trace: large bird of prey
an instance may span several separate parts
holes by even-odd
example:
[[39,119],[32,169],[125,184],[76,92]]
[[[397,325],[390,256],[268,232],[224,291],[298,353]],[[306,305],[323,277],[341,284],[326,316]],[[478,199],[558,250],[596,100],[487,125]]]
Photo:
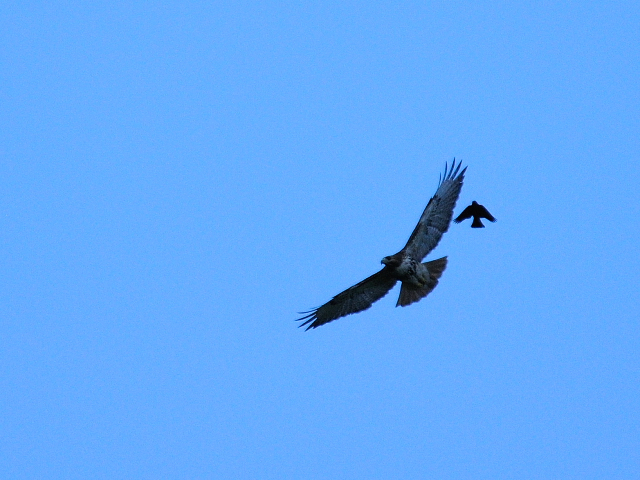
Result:
[[375,302],[385,296],[398,281],[402,282],[401,290],[396,306],[406,306],[423,298],[434,289],[447,264],[447,256],[425,263],[421,263],[425,256],[436,247],[444,233],[448,230],[452,217],[454,208],[462,187],[466,167],[460,172],[461,164],[456,165],[455,158],[450,169],[445,164],[445,174],[440,179],[436,193],[429,201],[418,223],[404,248],[396,254],[384,257],[380,262],[385,265],[380,271],[335,296],[332,300],[319,307],[303,313],[304,317],[297,320],[304,321],[300,326],[307,326],[307,330],[318,327],[336,319],[368,309]]
[[454,222],[459,223],[462,221],[473,217],[473,221],[471,225],[472,228],[484,228],[484,224],[482,223],[481,218],[484,218],[494,223],[496,220],[489,212],[484,206],[479,204],[474,200],[471,205],[465,208],[458,217],[454,219]]

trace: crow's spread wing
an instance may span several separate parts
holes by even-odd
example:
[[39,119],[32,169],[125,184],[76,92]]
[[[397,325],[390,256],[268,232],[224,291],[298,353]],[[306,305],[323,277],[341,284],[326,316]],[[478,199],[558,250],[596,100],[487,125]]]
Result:
[[464,209],[458,217],[454,219],[455,224],[456,223],[460,223],[464,220],[471,218],[473,215],[473,206],[471,205]]
[[476,215],[482,218],[484,218],[492,222],[495,222],[496,220],[483,205],[478,205]]
[[307,329],[314,328],[344,316],[362,311],[368,309],[373,303],[386,295],[395,284],[397,280],[391,276],[386,266],[380,271],[337,295],[330,301],[323,305],[307,312],[302,312],[305,316],[299,319],[300,321],[305,320],[300,326],[308,325]]
[[420,219],[403,250],[414,259],[420,261],[432,250],[436,247],[442,236],[448,229],[459,194],[463,183],[466,167],[460,172],[461,164],[456,165],[455,158],[449,171],[445,165],[445,174],[441,179],[435,195],[431,198]]

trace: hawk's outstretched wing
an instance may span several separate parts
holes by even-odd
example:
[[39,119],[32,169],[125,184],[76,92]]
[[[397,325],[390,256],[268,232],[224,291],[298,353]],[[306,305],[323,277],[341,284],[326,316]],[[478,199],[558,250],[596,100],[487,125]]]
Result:
[[436,247],[442,236],[448,229],[459,194],[463,183],[466,167],[460,172],[461,162],[456,167],[455,158],[449,171],[445,164],[445,173],[441,179],[435,195],[431,198],[420,219],[403,250],[407,254],[416,260],[420,261],[432,250]]
[[387,266],[380,271],[337,295],[330,301],[323,305],[317,308],[307,312],[300,312],[307,315],[297,320],[306,320],[299,326],[304,326],[309,324],[306,330],[320,326],[331,321],[353,313],[356,313],[368,309],[373,303],[386,295],[396,283],[398,281],[390,275]]

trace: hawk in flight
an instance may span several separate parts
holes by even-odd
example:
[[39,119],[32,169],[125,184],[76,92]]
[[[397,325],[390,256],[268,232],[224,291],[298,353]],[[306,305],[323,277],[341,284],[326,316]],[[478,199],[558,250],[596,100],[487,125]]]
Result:
[[473,221],[471,225],[472,228],[484,228],[483,222],[479,219],[484,218],[494,223],[496,220],[489,212],[484,206],[479,204],[474,200],[470,206],[466,207],[458,217],[453,220],[457,223],[463,222],[462,221],[473,217]]
[[460,171],[461,163],[455,164],[455,158],[450,169],[445,164],[445,174],[440,179],[436,193],[429,201],[406,245],[401,251],[393,255],[384,257],[381,262],[384,266],[380,271],[335,296],[330,301],[319,307],[303,313],[304,317],[297,320],[304,321],[300,326],[307,326],[306,330],[315,328],[342,317],[368,309],[375,302],[385,296],[399,280],[402,284],[400,294],[396,306],[406,306],[418,301],[430,293],[436,286],[447,264],[447,257],[421,263],[425,256],[436,247],[444,233],[448,230],[452,217],[454,208],[463,184],[466,167]]

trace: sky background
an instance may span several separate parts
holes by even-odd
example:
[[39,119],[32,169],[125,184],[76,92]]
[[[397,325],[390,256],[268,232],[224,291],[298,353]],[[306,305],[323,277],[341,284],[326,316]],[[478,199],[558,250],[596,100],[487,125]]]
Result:
[[[640,240],[640,5],[636,2],[309,2],[6,2],[0,11],[0,466],[3,478],[89,479],[230,478],[239,479],[638,478],[640,467]],[[481,230],[454,224],[427,261],[447,255],[450,261],[437,288],[424,300],[407,308],[395,308],[399,287],[367,311],[306,332],[296,326],[297,313],[315,307],[381,268],[380,258],[402,249],[445,168],[454,157],[469,167],[455,214],[476,199],[499,220]]]

